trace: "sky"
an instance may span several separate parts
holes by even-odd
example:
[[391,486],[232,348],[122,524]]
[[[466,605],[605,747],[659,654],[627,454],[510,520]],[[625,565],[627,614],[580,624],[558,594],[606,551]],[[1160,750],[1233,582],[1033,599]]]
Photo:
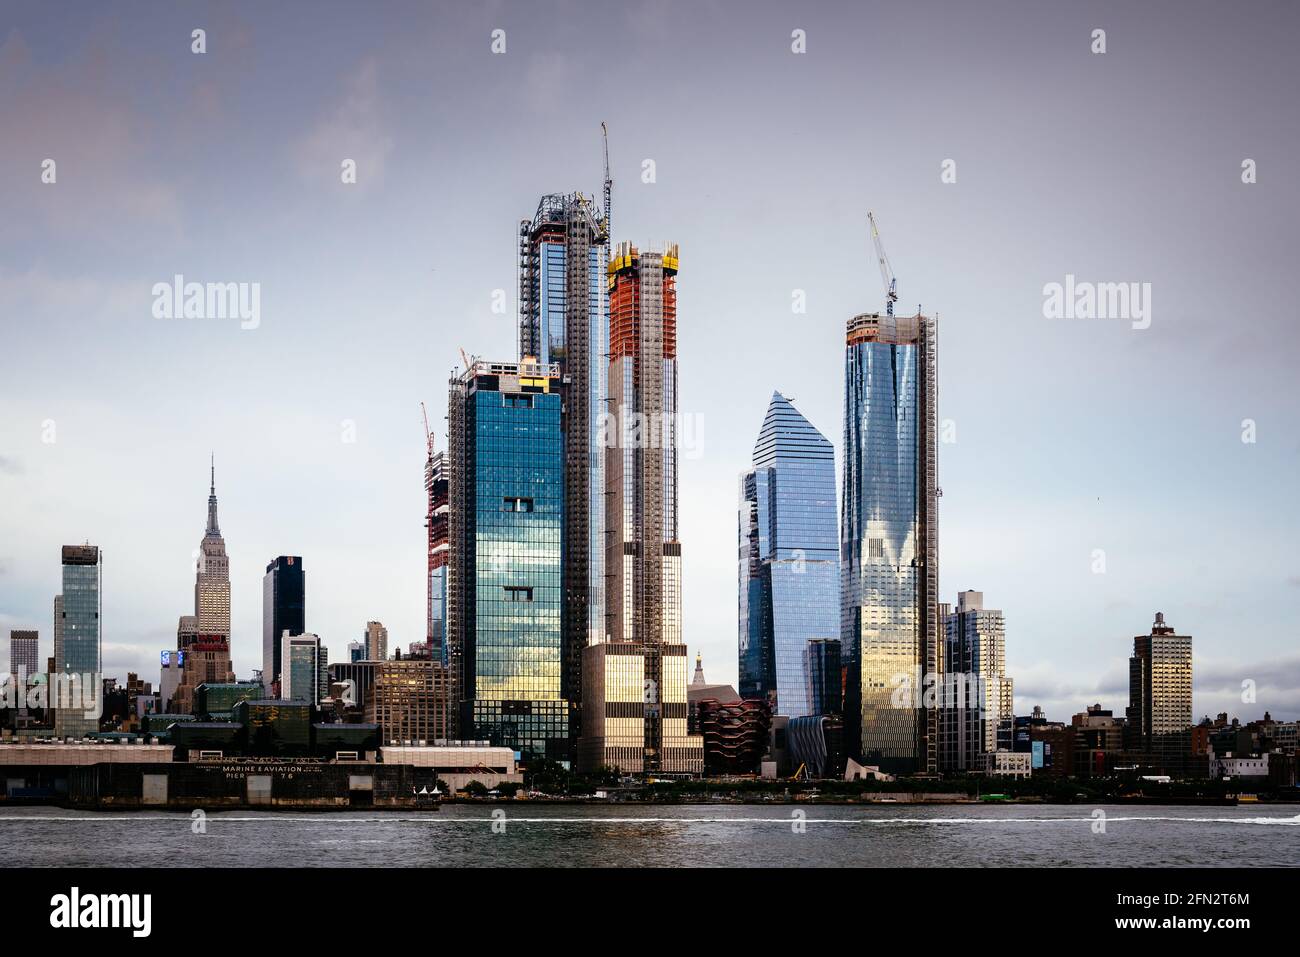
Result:
[[[61,545],[89,541],[104,549],[104,670],[157,680],[158,651],[174,646],[178,615],[193,613],[193,556],[204,531],[210,453],[231,569],[234,669],[243,678],[260,665],[262,572],[276,554],[304,556],[308,623],[338,659],[374,618],[399,648],[424,637],[424,401],[443,449],[448,380],[461,352],[510,362],[515,349],[516,230],[544,192],[601,191],[601,121],[608,122],[616,241],[681,244],[678,330],[681,409],[698,423],[699,449],[680,460],[685,638],[713,683],[737,681],[737,492],[772,391],[779,390],[841,450],[844,321],[885,302],[865,215],[875,210],[905,311],[939,316],[941,597],[974,588],[1005,614],[1007,671],[1015,680],[1017,714],[1040,704],[1058,721],[1095,702],[1123,713],[1133,636],[1148,632],[1156,610],[1194,641],[1195,713],[1300,718],[1300,513],[1294,493],[1300,457],[1294,226],[1300,218],[1294,53],[1300,9],[1290,2],[988,3],[135,3],[59,5],[5,1],[0,16],[0,629],[37,628],[49,656]],[[155,317],[155,286],[180,274],[190,281],[259,284],[259,319]],[[1049,318],[1044,287],[1068,280],[1149,288],[1149,319]]]

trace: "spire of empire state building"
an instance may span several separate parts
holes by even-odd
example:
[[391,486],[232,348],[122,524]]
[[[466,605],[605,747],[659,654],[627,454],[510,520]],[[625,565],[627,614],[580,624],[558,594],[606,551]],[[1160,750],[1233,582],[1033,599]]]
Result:
[[229,567],[224,540],[219,529],[215,488],[215,467],[214,459],[210,464],[210,489],[206,530],[197,553],[198,560],[195,587],[195,613],[198,635],[230,639],[230,590]]
[[210,462],[210,493],[208,501],[208,516],[205,537],[220,537],[220,532],[217,515],[217,498],[215,492],[215,461],[213,455]]

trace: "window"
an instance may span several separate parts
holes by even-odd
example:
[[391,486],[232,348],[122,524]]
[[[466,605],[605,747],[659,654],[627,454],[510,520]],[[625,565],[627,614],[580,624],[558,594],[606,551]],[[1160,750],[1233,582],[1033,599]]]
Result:
[[533,399],[532,395],[526,394],[509,394],[503,393],[503,405],[508,408],[522,408],[529,409],[533,408]]
[[505,593],[505,600],[509,602],[533,602],[533,588],[522,586],[503,586]]
[[879,559],[884,557],[883,543],[883,539],[879,538],[869,538],[869,558],[874,559]]
[[533,499],[529,497],[508,496],[503,498],[503,511],[512,512],[528,512],[530,513],[534,511],[534,503]]

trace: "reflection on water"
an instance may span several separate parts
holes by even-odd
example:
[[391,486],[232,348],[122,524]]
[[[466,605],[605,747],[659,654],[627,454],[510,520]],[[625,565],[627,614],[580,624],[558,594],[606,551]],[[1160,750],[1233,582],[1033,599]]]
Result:
[[1300,818],[1288,808],[1101,807],[1065,806],[879,807],[815,806],[554,806],[504,802],[494,805],[453,805],[432,813],[329,813],[215,812],[206,816],[206,833],[195,833],[190,813],[87,813],[48,808],[11,808],[0,811],[0,836],[10,865],[113,866],[289,865],[298,866],[883,866],[1294,866],[1300,859]]

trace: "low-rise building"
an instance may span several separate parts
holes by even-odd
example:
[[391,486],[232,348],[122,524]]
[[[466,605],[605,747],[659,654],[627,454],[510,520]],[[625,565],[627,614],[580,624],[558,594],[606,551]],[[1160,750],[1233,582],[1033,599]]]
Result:
[[1032,754],[1005,750],[1000,750],[993,752],[984,752],[976,756],[976,771],[991,776],[1015,778],[1030,778],[1032,771]]
[[502,783],[522,783],[523,777],[516,764],[514,751],[507,747],[495,747],[484,741],[469,742],[445,741],[423,746],[387,746],[380,749],[380,761],[384,764],[401,764],[419,768],[430,768],[453,791],[462,790],[471,781],[478,781],[490,789]]
[[1266,779],[1269,775],[1270,753],[1242,756],[1236,756],[1210,757],[1210,772],[1212,778],[1255,778]]
[[195,715],[207,720],[228,720],[237,702],[245,700],[259,700],[265,698],[265,689],[260,681],[243,682],[204,682],[195,689],[193,699],[193,710]]
[[840,777],[845,765],[845,756],[843,750],[843,723],[838,715],[809,715],[790,719],[787,729],[787,741],[791,763],[797,772],[802,767],[808,776],[817,779],[832,779]]

